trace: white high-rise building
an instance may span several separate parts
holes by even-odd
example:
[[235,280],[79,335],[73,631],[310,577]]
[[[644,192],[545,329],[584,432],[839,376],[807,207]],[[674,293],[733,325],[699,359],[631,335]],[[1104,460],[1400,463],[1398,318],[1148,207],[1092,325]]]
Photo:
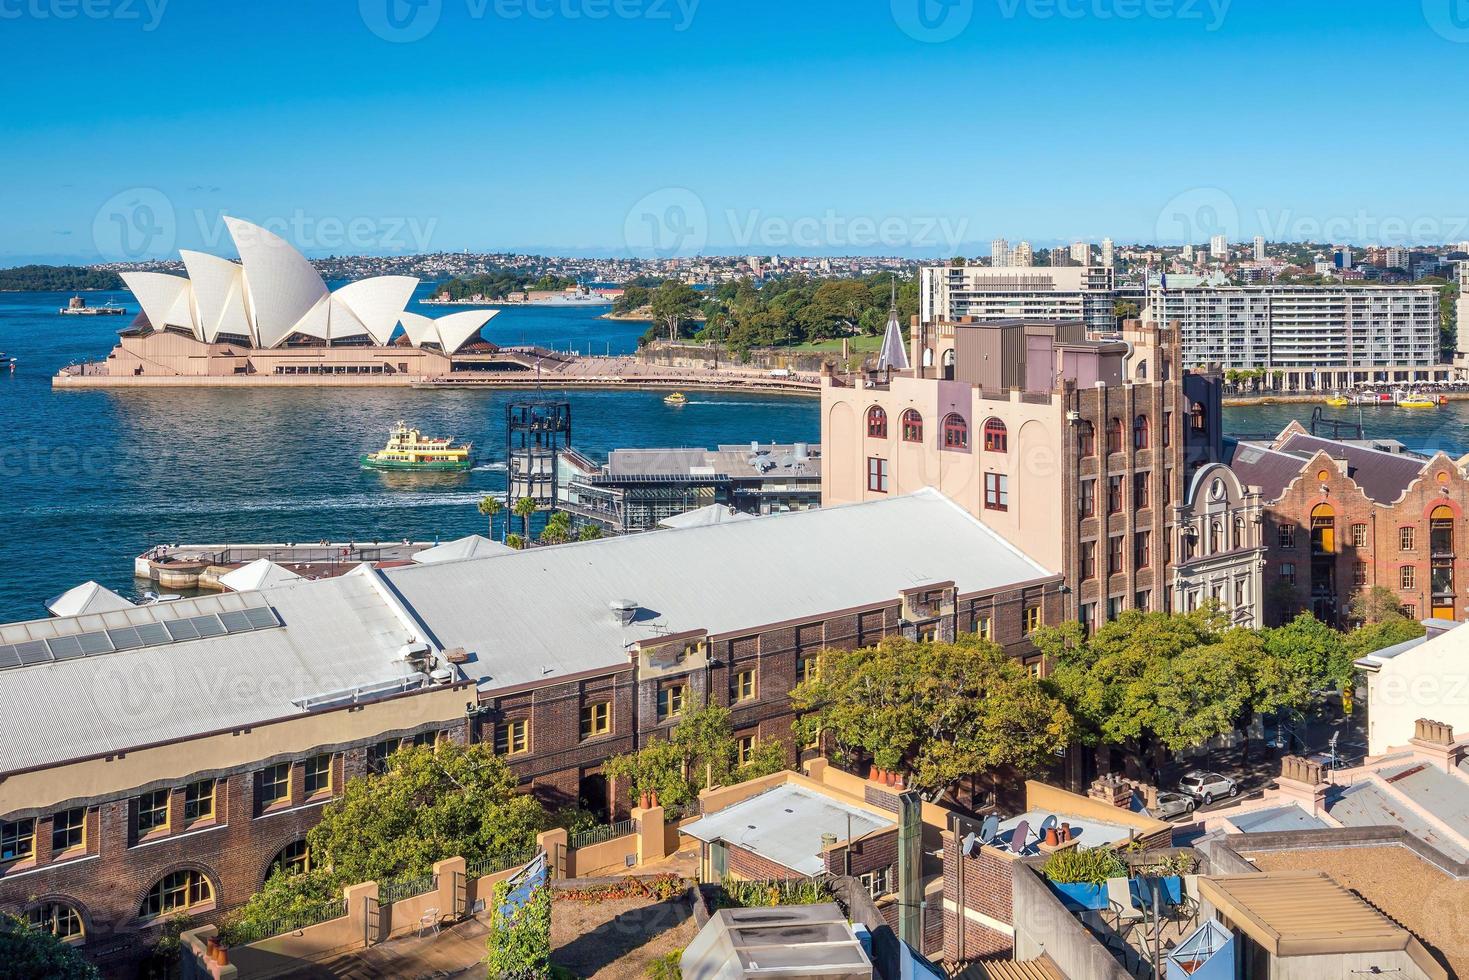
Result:
[[949,320],[966,315],[985,321],[1016,319],[1053,320],[1084,320],[1093,330],[1115,330],[1116,322],[1113,306],[1115,295],[1113,269],[1097,266],[1076,266],[1013,268],[968,265],[962,266],[924,266],[920,276],[920,314],[923,324]]
[[1227,259],[1229,255],[1229,247],[1227,236],[1222,234],[1218,234],[1211,237],[1210,242],[1210,256],[1217,259]]
[[1031,244],[1027,241],[1021,240],[1013,251],[1012,260],[1012,266],[1017,267],[1031,267],[1034,263],[1034,258]]
[[1008,267],[1012,265],[1012,254],[1010,245],[1007,239],[997,238],[991,242],[991,266],[996,267]]
[[1073,263],[1080,266],[1086,266],[1090,264],[1091,250],[1089,243],[1082,241],[1078,241],[1071,244],[1070,249],[1070,258]]
[[1408,272],[1411,262],[1411,251],[1403,247],[1389,247],[1386,251],[1386,263],[1388,268],[1397,268]]
[[1114,266],[1114,244],[1110,237],[1104,237],[1101,243],[1100,261],[1100,265],[1110,268]]
[[1456,306],[1456,360],[1469,364],[1469,261],[1458,261],[1457,266],[1459,293]]
[[1266,239],[1262,236],[1255,236],[1253,240],[1253,257],[1255,261],[1262,262],[1266,260]]

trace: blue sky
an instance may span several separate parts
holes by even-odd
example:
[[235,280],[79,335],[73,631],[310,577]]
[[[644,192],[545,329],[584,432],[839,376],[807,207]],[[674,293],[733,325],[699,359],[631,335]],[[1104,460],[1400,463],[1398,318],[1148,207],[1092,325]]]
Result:
[[0,0],[0,49],[13,87],[0,110],[0,264],[171,253],[179,246],[229,252],[218,217],[227,213],[267,223],[313,254],[504,248],[599,254],[673,252],[978,254],[998,235],[1014,240],[1205,240],[1209,232],[1365,243],[1469,239],[1469,200],[1463,192],[1469,130],[1455,110],[1469,77],[1469,0],[783,0],[250,0]]

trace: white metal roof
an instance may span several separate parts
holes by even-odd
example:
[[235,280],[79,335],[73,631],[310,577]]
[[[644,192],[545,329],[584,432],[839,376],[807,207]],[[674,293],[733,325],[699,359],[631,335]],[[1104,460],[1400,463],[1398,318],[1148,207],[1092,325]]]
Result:
[[478,534],[471,535],[428,548],[413,555],[412,561],[421,564],[428,564],[472,558],[481,558],[514,553],[516,550]]
[[47,602],[47,609],[54,616],[63,617],[128,609],[135,605],[123,597],[93,581],[89,581],[66,591]]
[[265,558],[260,558],[220,576],[219,583],[232,591],[238,592],[251,591],[274,586],[303,578],[294,572]]
[[[631,642],[701,628],[718,635],[895,599],[903,589],[953,580],[960,593],[980,592],[1052,575],[937,491],[929,489],[889,500],[769,516],[754,520],[537,548],[497,558],[400,567],[379,572],[445,648],[463,647],[472,657],[462,668],[488,690],[626,664]],[[624,628],[608,609],[608,602],[626,598],[638,603],[640,614]]]
[[17,642],[78,634],[99,628],[173,621],[200,614],[269,604],[283,625],[255,631],[0,669],[0,773],[299,714],[297,700],[416,676],[412,667],[396,659],[403,645],[417,638],[366,575],[350,575],[316,582],[303,580],[256,593],[231,593],[105,613],[0,626],[0,642]]
[[683,529],[755,519],[753,515],[737,511],[725,504],[712,504],[668,517],[657,522],[660,527],[668,529]]

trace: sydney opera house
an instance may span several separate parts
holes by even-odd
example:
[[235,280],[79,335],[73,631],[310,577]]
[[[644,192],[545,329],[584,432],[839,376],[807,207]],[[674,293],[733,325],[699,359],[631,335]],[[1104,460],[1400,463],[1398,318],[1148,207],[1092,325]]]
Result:
[[121,275],[142,309],[105,362],[69,367],[56,377],[55,384],[220,383],[260,381],[324,383],[414,383],[489,371],[509,372],[534,370],[534,354],[500,348],[482,339],[481,330],[498,310],[470,310],[433,318],[406,311],[419,279],[407,276],[374,276],[330,290],[309,261],[284,239],[259,226],[237,219],[224,219],[240,256],[239,263],[197,251],[180,250],[187,276],[133,271]]

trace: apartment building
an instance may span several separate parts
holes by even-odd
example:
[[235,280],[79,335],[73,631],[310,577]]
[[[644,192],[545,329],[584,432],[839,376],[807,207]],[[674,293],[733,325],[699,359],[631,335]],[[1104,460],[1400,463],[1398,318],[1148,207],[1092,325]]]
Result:
[[968,317],[981,322],[1014,319],[1061,321],[1082,320],[1091,330],[1112,330],[1117,326],[1113,308],[1114,273],[1109,266],[1075,266],[1021,267],[1018,263],[1009,267],[963,265],[927,266],[920,269],[920,319],[922,323],[949,322]]

